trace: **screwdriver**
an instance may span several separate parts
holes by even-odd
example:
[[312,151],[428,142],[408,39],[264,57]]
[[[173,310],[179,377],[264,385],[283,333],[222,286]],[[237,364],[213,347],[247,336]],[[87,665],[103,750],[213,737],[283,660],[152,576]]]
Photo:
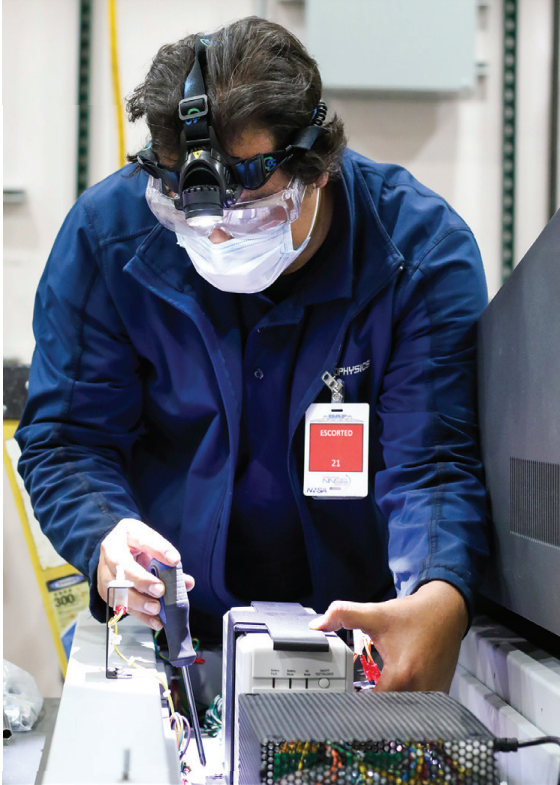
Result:
[[197,655],[194,650],[189,625],[189,602],[184,580],[184,576],[181,561],[173,568],[153,558],[149,563],[149,572],[162,581],[165,587],[164,595],[160,600],[160,616],[166,635],[169,651],[169,660],[171,664],[181,670],[191,716],[200,761],[202,766],[206,766],[206,759],[203,747],[202,740],[188,668],[195,660]]

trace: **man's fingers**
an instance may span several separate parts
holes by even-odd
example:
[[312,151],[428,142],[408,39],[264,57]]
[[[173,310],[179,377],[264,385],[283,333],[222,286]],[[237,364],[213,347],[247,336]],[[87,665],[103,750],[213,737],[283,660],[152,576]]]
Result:
[[133,552],[138,551],[147,554],[151,558],[155,558],[170,566],[175,566],[180,560],[180,555],[174,546],[158,533],[145,524],[139,521],[125,519],[123,522],[128,545]]
[[453,674],[442,673],[437,667],[430,667],[426,668],[424,664],[415,662],[406,663],[401,660],[389,665],[385,663],[379,680],[375,688],[375,692],[418,691],[440,691],[449,692]]
[[144,594],[147,594],[158,599],[164,594],[165,588],[163,582],[158,578],[146,570],[141,565],[134,561],[131,565],[127,564],[125,567],[125,574],[128,579],[134,582],[135,589]]
[[[128,589],[127,612],[148,626],[155,630],[159,630],[163,626],[159,617],[160,603],[154,598],[139,592],[134,589]],[[108,582],[116,577],[111,572],[106,564],[98,570],[98,590],[101,597],[105,600],[107,595],[106,587]]]
[[[147,569],[150,559],[154,557],[172,566],[171,562],[176,558],[175,563],[179,561],[179,553],[162,537],[140,521],[124,519],[115,528],[104,540],[101,547],[100,566],[106,565],[112,573],[110,580],[116,576],[116,568],[119,564],[124,568],[127,579],[132,580],[139,591],[148,592],[157,598],[163,594],[163,585],[161,581],[150,573]],[[136,551],[139,557],[137,561],[132,554]],[[166,557],[162,550],[171,555]]]
[[[133,519],[123,519],[102,542],[98,570],[97,586],[99,594],[105,601],[107,594],[107,583],[115,578],[118,564],[124,569],[125,577],[134,583],[134,588],[129,591],[128,606],[133,615],[155,628],[149,621],[151,615],[159,613],[159,604],[153,602],[163,596],[165,590],[163,582],[148,570],[151,559],[155,558],[173,568],[180,560],[180,556],[170,543],[143,523]],[[184,575],[185,587],[188,592],[194,587],[194,579],[189,575]]]
[[310,628],[325,631],[335,631],[343,627],[347,629],[360,629],[373,638],[376,634],[378,625],[382,620],[381,604],[369,603],[359,603],[344,601],[334,601],[323,615],[313,620],[309,624]]
[[408,678],[408,674],[404,674],[399,671],[398,668],[392,668],[386,664],[384,664],[380,677],[376,685],[375,692],[409,691],[413,688]]
[[[151,560],[151,558],[147,554],[140,554],[136,557],[135,561],[147,571]],[[193,587],[194,589],[195,581],[193,577],[184,573],[185,584],[187,591],[191,591]]]
[[142,622],[152,629],[156,630],[161,630],[163,626],[159,616],[152,616],[133,609],[129,609],[129,614]]
[[185,583],[186,591],[190,591],[194,588],[195,582],[194,578],[192,576],[184,574]]
[[127,609],[129,613],[135,611],[139,613],[146,614],[151,617],[157,616],[160,611],[160,601],[146,594],[140,592],[135,589],[129,589],[128,594],[128,604]]
[[164,592],[164,587],[162,582],[136,562],[125,543],[119,541],[119,537],[103,543],[98,570],[98,586],[99,592],[103,599],[106,600],[107,583],[116,578],[116,568],[119,564],[123,567],[126,579],[131,580],[138,591],[160,598]]
[[134,562],[134,558],[132,555],[128,546],[126,532],[118,525],[103,541],[101,545],[100,562],[102,561],[106,563],[114,574],[116,574],[116,567],[119,563],[124,567],[126,563]]
[[98,592],[103,601],[106,601],[107,595],[107,583],[115,578],[115,574],[113,574],[104,559],[101,557],[98,565],[97,576],[97,586]]

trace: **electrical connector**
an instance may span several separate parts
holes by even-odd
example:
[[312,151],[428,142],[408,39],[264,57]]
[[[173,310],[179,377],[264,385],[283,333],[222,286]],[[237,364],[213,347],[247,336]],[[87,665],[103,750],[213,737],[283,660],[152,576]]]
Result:
[[116,580],[111,582],[114,586],[113,606],[115,614],[117,614],[122,610],[123,615],[127,612],[128,602],[128,586],[131,582],[126,580],[124,568],[120,565],[117,565],[116,576]]
[[372,661],[368,661],[365,655],[360,655],[360,660],[366,679],[376,685],[381,675],[379,668],[376,663]]

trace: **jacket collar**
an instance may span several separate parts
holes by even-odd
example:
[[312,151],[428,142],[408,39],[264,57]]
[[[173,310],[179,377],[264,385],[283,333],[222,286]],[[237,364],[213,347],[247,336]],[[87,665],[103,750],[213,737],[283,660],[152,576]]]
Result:
[[[335,200],[333,216],[334,225],[318,253],[325,253],[325,263],[296,299],[304,305],[311,305],[343,298],[366,301],[379,280],[383,279],[392,267],[402,262],[402,257],[383,226],[371,195],[368,190],[357,161],[349,150],[343,156],[341,177],[333,183]],[[323,247],[330,242],[335,242],[336,248]]]

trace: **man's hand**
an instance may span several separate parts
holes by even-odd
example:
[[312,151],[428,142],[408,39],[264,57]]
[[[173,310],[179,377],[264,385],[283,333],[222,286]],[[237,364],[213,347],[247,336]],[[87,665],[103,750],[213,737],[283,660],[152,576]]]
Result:
[[[158,615],[161,604],[156,600],[164,594],[164,584],[147,570],[150,561],[153,557],[170,566],[175,566],[180,560],[180,554],[167,540],[145,524],[135,519],[122,519],[102,542],[97,573],[97,588],[102,599],[106,602],[107,592],[107,583],[116,578],[116,568],[119,563],[124,568],[126,578],[134,582],[134,587],[128,590],[128,613],[157,631],[163,627]],[[190,576],[185,576],[185,585],[188,591],[194,587],[194,579]]]
[[324,615],[311,622],[310,627],[327,631],[334,631],[343,627],[347,629],[360,629],[369,635],[383,660],[383,669],[376,690],[381,691],[448,691],[455,671],[461,641],[467,627],[468,617],[465,601],[459,591],[448,583],[436,580],[423,585],[413,595],[380,603],[358,603],[337,601],[331,604]]

